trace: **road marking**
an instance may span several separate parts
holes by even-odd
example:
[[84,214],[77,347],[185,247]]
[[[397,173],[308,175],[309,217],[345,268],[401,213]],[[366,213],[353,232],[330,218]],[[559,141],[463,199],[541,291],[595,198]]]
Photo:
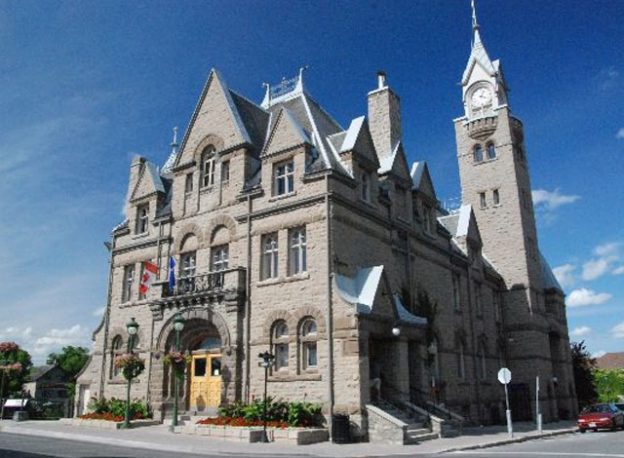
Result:
[[479,455],[523,455],[546,456],[572,456],[595,457],[624,458],[624,454],[595,453],[562,452],[540,452],[518,451],[508,451],[500,452],[478,450],[480,451],[461,451],[453,452],[458,454]]

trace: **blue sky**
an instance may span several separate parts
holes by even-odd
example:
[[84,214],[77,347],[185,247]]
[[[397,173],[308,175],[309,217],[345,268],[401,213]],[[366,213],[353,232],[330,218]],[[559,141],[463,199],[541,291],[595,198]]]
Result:
[[[130,159],[137,152],[160,164],[167,158],[173,125],[185,129],[210,68],[219,68],[230,87],[259,102],[263,94],[261,83],[293,76],[301,65],[310,65],[305,77],[308,90],[345,128],[351,119],[366,112],[366,93],[375,87],[375,71],[385,69],[391,86],[401,97],[404,134],[409,160],[428,160],[440,200],[460,197],[452,119],[462,114],[459,81],[469,55],[471,33],[470,0],[385,2],[325,1],[311,2],[99,1],[70,2],[0,1],[0,268],[0,340],[17,340],[41,363],[49,352],[68,344],[90,345],[90,333],[98,324],[106,297],[108,255],[103,245],[112,227],[121,221]],[[540,245],[567,292],[569,325],[573,340],[585,339],[592,353],[624,350],[624,212],[622,176],[624,169],[624,55],[623,1],[509,1],[479,0],[477,5],[483,40],[491,57],[501,59],[511,89],[510,100],[514,114],[523,120],[538,217]]]

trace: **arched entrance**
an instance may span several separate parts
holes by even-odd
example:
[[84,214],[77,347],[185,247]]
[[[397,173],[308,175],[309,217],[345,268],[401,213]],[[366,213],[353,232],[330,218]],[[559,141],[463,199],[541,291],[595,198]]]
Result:
[[[189,356],[190,361],[186,368],[183,381],[178,384],[178,403],[181,409],[199,413],[214,413],[223,400],[222,365],[221,352],[228,339],[227,333],[222,339],[222,328],[202,317],[189,316],[186,320],[184,328],[180,335],[180,350]],[[168,405],[176,397],[173,367],[166,367],[163,379],[163,398]],[[175,349],[176,337],[176,332],[172,328],[167,334],[164,344],[165,353]]]

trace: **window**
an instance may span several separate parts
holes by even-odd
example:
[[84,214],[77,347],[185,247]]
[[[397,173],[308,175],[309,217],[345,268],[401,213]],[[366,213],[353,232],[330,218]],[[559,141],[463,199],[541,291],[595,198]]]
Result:
[[458,345],[457,356],[457,373],[459,378],[464,379],[465,379],[465,350],[464,343],[460,341]]
[[487,364],[485,348],[485,345],[482,341],[479,346],[478,362],[480,379],[482,380],[486,380],[487,378]]
[[500,322],[502,317],[502,297],[500,292],[494,290],[493,295],[493,303],[495,315],[495,318],[496,322]]
[[192,173],[188,173],[186,176],[185,181],[185,193],[189,193],[193,191],[193,175]]
[[496,189],[494,190],[493,191],[493,204],[495,205],[499,205],[500,203],[500,198],[499,191],[500,190]]
[[495,147],[493,143],[489,143],[487,147],[487,155],[488,159],[492,159],[496,158],[496,151]]
[[294,162],[292,161],[287,162],[275,165],[274,172],[274,195],[283,195],[291,193],[294,191]]
[[361,199],[367,202],[370,202],[370,177],[369,173],[365,172],[363,172],[361,178],[361,196],[360,194]]
[[134,271],[135,265],[128,265],[124,267],[123,281],[122,290],[122,302],[127,302],[131,299],[132,295],[132,288],[134,280]]
[[482,162],[484,157],[483,156],[483,150],[480,144],[476,144],[473,150],[473,158],[474,162]]
[[278,276],[278,237],[276,232],[262,236],[262,256],[261,277],[262,279],[275,278]]
[[144,234],[148,232],[149,226],[149,204],[144,204],[137,207],[137,213],[136,234]]
[[300,328],[301,362],[301,366],[303,370],[315,369],[318,363],[317,358],[317,325],[314,319],[310,318],[306,318],[303,322]]
[[453,305],[455,310],[460,310],[461,308],[461,304],[460,281],[460,277],[458,274],[454,273],[452,274],[453,298]]
[[212,253],[211,260],[212,258],[211,271],[222,271],[228,269],[229,255],[229,245],[220,245],[212,248]]
[[230,162],[228,161],[223,161],[221,165],[221,180],[222,184],[226,184],[229,182],[230,172]]
[[115,360],[118,355],[122,354],[123,341],[121,336],[119,334],[113,338],[111,347],[110,360],[110,379],[118,376],[121,370],[115,364]]
[[437,339],[433,339],[431,343],[428,348],[428,352],[430,357],[432,376],[436,378],[440,377],[439,349]]
[[180,261],[179,288],[184,292],[190,292],[194,290],[195,277],[196,271],[196,252],[195,251],[182,254]]
[[292,275],[307,271],[306,234],[306,229],[303,227],[290,230],[289,238],[290,244],[290,253],[289,274]]
[[427,234],[433,235],[435,230],[435,225],[434,212],[433,208],[423,203],[423,215],[424,229]]
[[275,356],[275,370],[278,371],[287,369],[289,364],[289,342],[288,327],[285,321],[279,319],[273,326],[272,335],[273,353]]
[[201,156],[201,187],[208,187],[214,185],[214,172],[215,164],[214,155],[215,149],[212,145],[205,148]]
[[474,286],[475,292],[475,307],[476,313],[479,317],[483,315],[483,306],[482,287],[480,283],[475,282]]
[[479,194],[480,204],[480,208],[482,208],[482,209],[487,207],[487,203],[486,194],[485,192],[480,192]]

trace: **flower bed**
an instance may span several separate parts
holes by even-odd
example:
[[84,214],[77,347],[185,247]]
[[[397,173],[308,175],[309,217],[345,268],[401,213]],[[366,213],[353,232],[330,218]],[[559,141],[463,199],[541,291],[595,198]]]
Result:
[[[102,420],[115,422],[119,422],[124,421],[124,416],[118,415],[114,415],[110,412],[106,412],[102,413],[93,412],[89,413],[79,416],[78,418],[86,420]],[[141,413],[137,412],[132,416],[131,420],[142,420],[147,418]]]
[[[196,424],[201,425],[225,426],[242,427],[251,427],[262,426],[265,424],[260,420],[249,420],[242,417],[217,417],[215,418],[207,418],[197,421]],[[284,429],[288,427],[288,423],[281,421],[267,421],[267,427]]]

